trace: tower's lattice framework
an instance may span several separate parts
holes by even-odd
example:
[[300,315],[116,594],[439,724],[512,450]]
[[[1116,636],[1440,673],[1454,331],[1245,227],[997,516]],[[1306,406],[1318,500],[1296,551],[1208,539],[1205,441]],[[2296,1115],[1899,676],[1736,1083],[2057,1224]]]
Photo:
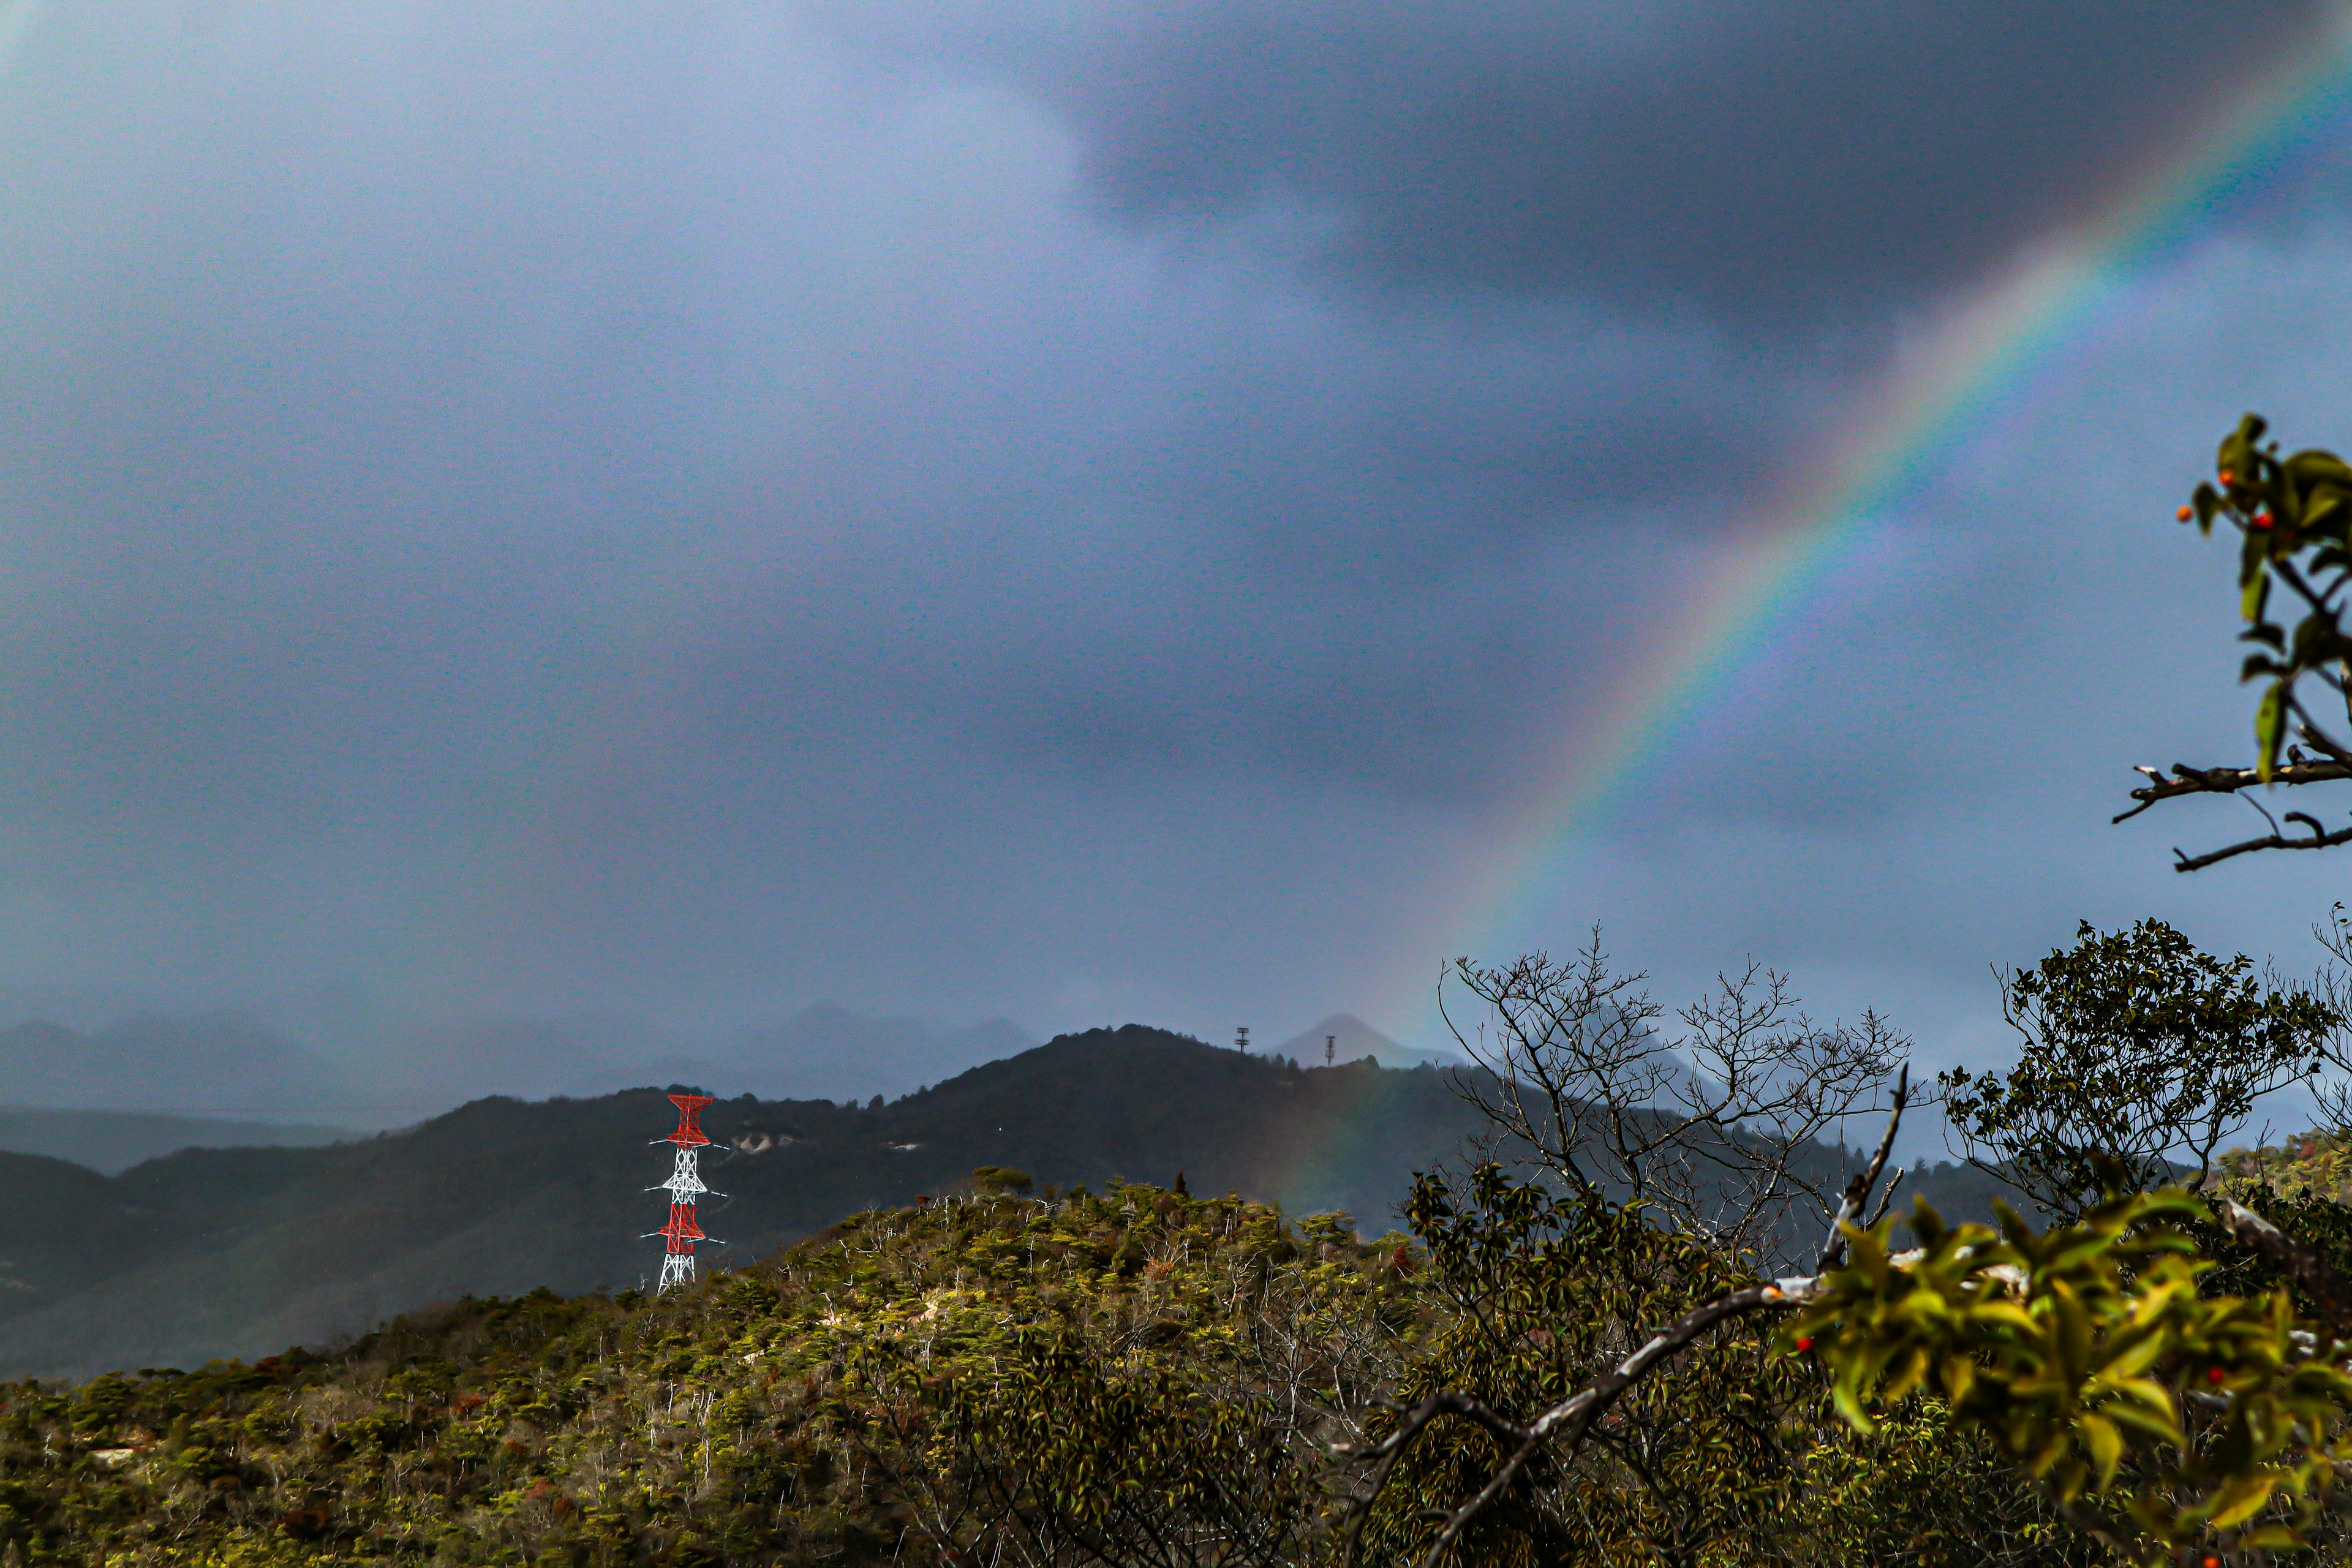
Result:
[[693,1282],[696,1278],[695,1242],[709,1239],[697,1223],[696,1207],[698,1197],[710,1191],[698,1176],[698,1152],[711,1142],[698,1123],[701,1109],[713,1101],[710,1096],[672,1093],[667,1097],[678,1108],[679,1124],[666,1139],[655,1141],[676,1146],[674,1170],[667,1182],[648,1191],[667,1191],[671,1199],[667,1221],[659,1230],[646,1235],[664,1237],[667,1248],[656,1294]]

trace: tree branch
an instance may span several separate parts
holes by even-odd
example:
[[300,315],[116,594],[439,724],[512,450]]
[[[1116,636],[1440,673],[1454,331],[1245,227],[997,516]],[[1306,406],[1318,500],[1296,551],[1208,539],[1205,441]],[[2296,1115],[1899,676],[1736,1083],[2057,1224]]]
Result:
[[2298,1288],[2320,1308],[2324,1317],[2340,1340],[2352,1335],[2352,1281],[2348,1281],[2314,1250],[2281,1231],[2268,1220],[2225,1195],[2214,1200],[2214,1206],[2224,1227],[2235,1239],[2280,1266]]
[[1522,1445],[1530,1434],[1470,1394],[1442,1389],[1427,1396],[1404,1415],[1396,1431],[1379,1444],[1368,1446],[1339,1445],[1334,1451],[1343,1458],[1378,1460],[1370,1480],[1370,1490],[1346,1531],[1344,1559],[1350,1567],[1357,1562],[1361,1534],[1369,1522],[1372,1510],[1393,1468],[1419,1435],[1441,1415],[1458,1415],[1473,1421],[1498,1438]]
[[1557,1437],[1571,1454],[1587,1437],[1594,1420],[1650,1373],[1721,1323],[1759,1310],[1786,1310],[1804,1305],[1818,1290],[1819,1277],[1845,1254],[1844,1226],[1863,1212],[1889,1156],[1908,1098],[1907,1064],[1899,1073],[1885,1132],[1869,1165],[1850,1183],[1841,1202],[1815,1275],[1745,1287],[1703,1303],[1655,1334],[1612,1369],[1545,1411],[1523,1429],[1469,1395],[1441,1390],[1414,1407],[1388,1438],[1369,1447],[1340,1447],[1340,1457],[1378,1461],[1367,1495],[1347,1533],[1344,1563],[1350,1568],[1359,1563],[1361,1534],[1396,1465],[1422,1432],[1444,1414],[1465,1415],[1498,1437],[1516,1436],[1518,1446],[1486,1484],[1453,1511],[1422,1558],[1421,1568],[1435,1568],[1469,1524],[1507,1489],[1543,1447]]
[[2300,720],[2297,730],[2303,740],[2324,752],[2338,765],[2352,764],[2352,751],[2327,734],[2296,696],[2290,692],[2286,701]]
[[[1507,1430],[1519,1435],[1518,1445],[1503,1466],[1476,1494],[1454,1510],[1421,1561],[1423,1568],[1434,1568],[1465,1528],[1503,1492],[1549,1441],[1558,1436],[1572,1451],[1583,1441],[1594,1419],[1654,1368],[1722,1322],[1763,1308],[1791,1310],[1810,1299],[1815,1281],[1808,1278],[1748,1287],[1703,1304],[1653,1337],[1613,1369],[1546,1411],[1529,1426],[1519,1429],[1489,1411],[1480,1424],[1498,1436]],[[1445,1394],[1423,1401],[1388,1440],[1367,1450],[1341,1450],[1348,1458],[1381,1458],[1371,1491],[1349,1532],[1347,1563],[1353,1568],[1361,1531],[1395,1463],[1420,1432],[1443,1413],[1471,1414],[1440,1403]]]
[[[2218,767],[2201,770],[2176,762],[2169,777],[2148,765],[2134,769],[2151,782],[2127,793],[2139,805],[2111,818],[2111,823],[2118,824],[2144,812],[2160,801],[2195,794],[2231,794],[2263,783],[2255,768]],[[2273,771],[2273,781],[2291,785],[2352,779],[2352,759],[2293,762]],[[2305,735],[2314,744],[2328,750],[2316,736]]]
[[1816,1265],[1816,1274],[1825,1271],[1843,1258],[1846,1250],[1845,1225],[1862,1216],[1870,1194],[1884,1171],[1909,1096],[1907,1062],[1899,1069],[1887,1121],[1881,1142],[1867,1167],[1849,1184],[1832,1223]]
[[2305,814],[2298,813],[2294,816],[2314,829],[2309,837],[2291,837],[2276,833],[2231,845],[2193,858],[2176,848],[2176,872],[2190,872],[2244,853],[2268,849],[2322,849],[2352,842],[2352,826],[2331,833],[2316,832],[2318,825]]

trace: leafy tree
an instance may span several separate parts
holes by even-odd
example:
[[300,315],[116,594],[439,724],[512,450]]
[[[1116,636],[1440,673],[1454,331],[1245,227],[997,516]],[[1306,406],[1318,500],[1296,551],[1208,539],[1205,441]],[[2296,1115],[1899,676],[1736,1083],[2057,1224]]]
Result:
[[991,1164],[978,1167],[972,1173],[971,1180],[974,1189],[982,1194],[1002,1195],[1027,1194],[1034,1188],[1034,1180],[1028,1173]]
[[2003,1016],[2022,1041],[2021,1060],[2005,1073],[1954,1068],[1938,1078],[1949,1121],[1974,1163],[2018,1185],[2044,1213],[2072,1222],[2117,1184],[2136,1191],[2167,1183],[2179,1164],[2194,1167],[2189,1186],[2205,1185],[2217,1151],[2243,1128],[2265,1094],[2316,1073],[2342,1016],[2322,996],[2257,976],[2244,954],[2226,961],[2203,952],[2166,922],[2147,919],[2126,931],[2101,934],[2084,922],[2073,949],[2053,951],[2033,968],[2017,970],[2003,982]]
[[[1896,1267],[1885,1224],[1864,1232],[1849,1226],[1850,1260],[1806,1284],[1803,1306],[1782,1329],[1783,1342],[1800,1351],[1820,1347],[1839,1407],[1858,1429],[1872,1426],[1871,1403],[1894,1403],[1923,1386],[1936,1387],[1954,1425],[1983,1433],[2051,1491],[2076,1524],[2134,1559],[2165,1562],[2198,1547],[2237,1552],[2301,1547],[2317,1531],[2336,1478],[2352,1378],[2342,1367],[2344,1325],[2302,1319],[2284,1288],[2249,1297],[2200,1292],[2198,1278],[2214,1267],[2179,1224],[2205,1217],[2207,1204],[2181,1188],[2113,1195],[2075,1223],[2039,1236],[2004,1205],[2000,1233],[1975,1225],[1948,1228],[1922,1203],[1909,1223],[1923,1245]],[[2237,1208],[2240,1225],[2258,1235],[2263,1225]]]

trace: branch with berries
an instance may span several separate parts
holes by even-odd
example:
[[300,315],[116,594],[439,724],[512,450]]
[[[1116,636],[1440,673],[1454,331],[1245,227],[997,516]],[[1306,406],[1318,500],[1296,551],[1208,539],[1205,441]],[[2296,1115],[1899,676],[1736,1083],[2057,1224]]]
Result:
[[[2252,786],[2295,786],[2352,778],[2352,745],[2315,714],[2304,700],[2309,681],[2332,693],[2331,710],[2340,709],[2352,733],[2352,639],[2341,624],[2352,584],[2352,466],[2334,453],[2311,448],[2283,457],[2261,416],[2249,414],[2219,447],[2214,479],[2201,484],[2175,515],[2210,538],[2218,521],[2240,533],[2239,606],[2248,627],[2240,639],[2256,645],[2242,664],[2241,680],[2266,682],[2254,716],[2255,759],[2252,766],[2200,768],[2176,763],[2168,775],[2147,764],[2135,769],[2148,781],[2128,793],[2137,805],[2112,819],[2120,824],[2162,801],[2197,794],[2237,795]],[[2187,873],[2248,852],[2274,849],[2319,849],[2352,843],[2352,826],[2331,829],[2313,814],[2297,810],[2275,816],[2252,795],[2241,795],[2265,817],[2270,831],[2194,857],[2176,848],[2176,869]],[[2274,589],[2281,585],[2302,610],[2291,629],[2270,615]]]

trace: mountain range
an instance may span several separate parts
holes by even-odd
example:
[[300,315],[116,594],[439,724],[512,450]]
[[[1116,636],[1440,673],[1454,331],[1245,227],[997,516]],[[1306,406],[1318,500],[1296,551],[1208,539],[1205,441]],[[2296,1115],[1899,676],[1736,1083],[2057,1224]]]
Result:
[[[357,1333],[394,1314],[458,1296],[635,1286],[657,1268],[659,1245],[643,1238],[661,1220],[669,1148],[654,1148],[676,1120],[660,1089],[642,1088],[585,1099],[483,1099],[406,1130],[320,1148],[186,1149],[110,1176],[54,1157],[0,1154],[0,1373],[60,1375],[253,1356]],[[709,1254],[716,1264],[752,1259],[855,1212],[954,1190],[980,1165],[1013,1166],[1065,1187],[1123,1177],[1272,1199],[1295,1213],[1345,1211],[1371,1235],[1388,1228],[1414,1172],[1458,1159],[1478,1120],[1435,1069],[1394,1070],[1366,1061],[1305,1068],[1132,1025],[1064,1037],[885,1103],[730,1097],[709,1107],[706,1229],[727,1244]]]
[[[625,1018],[589,1015],[433,1025],[393,1019],[362,1005],[310,1017],[298,1032],[238,1010],[173,1016],[150,1012],[80,1026],[37,1020],[0,1027],[0,1150],[58,1155],[111,1172],[176,1147],[310,1142],[411,1123],[484,1095],[593,1097],[650,1082],[699,1081],[775,1100],[896,1098],[1036,1044],[1020,1026],[1001,1017],[950,1026],[910,1018],[864,1016],[822,1002],[783,1019],[697,1036],[654,1029]],[[1305,1066],[1370,1059],[1390,1068],[1460,1062],[1459,1055],[1407,1047],[1352,1015],[1337,1012],[1273,1048]]]

